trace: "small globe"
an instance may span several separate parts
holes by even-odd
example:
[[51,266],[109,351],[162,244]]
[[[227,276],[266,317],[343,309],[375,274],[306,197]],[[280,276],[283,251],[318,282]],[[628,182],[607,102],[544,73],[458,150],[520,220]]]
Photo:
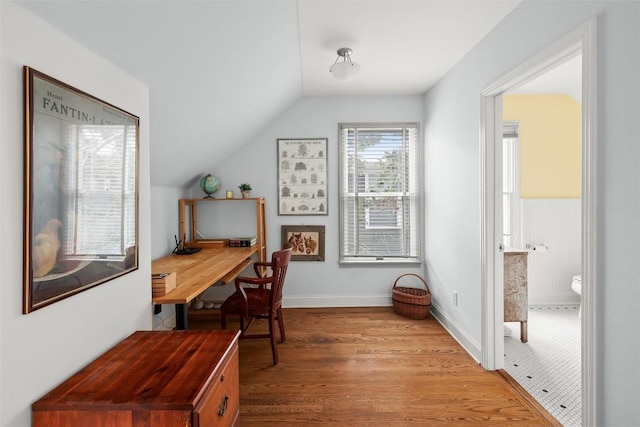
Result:
[[212,194],[219,190],[220,186],[220,182],[218,178],[210,174],[205,175],[200,181],[200,186],[203,191],[207,194],[207,197],[211,197],[211,193]]

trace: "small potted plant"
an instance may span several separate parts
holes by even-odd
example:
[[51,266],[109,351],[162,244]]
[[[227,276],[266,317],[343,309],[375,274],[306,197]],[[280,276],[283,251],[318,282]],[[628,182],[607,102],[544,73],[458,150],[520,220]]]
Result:
[[242,198],[249,198],[249,194],[252,189],[249,183],[243,183],[239,185],[239,188],[241,192],[242,196]]

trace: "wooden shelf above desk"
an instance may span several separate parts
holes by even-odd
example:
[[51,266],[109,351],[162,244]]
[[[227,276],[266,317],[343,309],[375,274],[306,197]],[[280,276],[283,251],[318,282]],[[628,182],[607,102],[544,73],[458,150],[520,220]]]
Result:
[[[248,205],[254,204],[256,211],[256,216],[255,231],[257,252],[259,261],[263,262],[267,261],[266,241],[265,202],[264,198],[261,197],[257,198],[230,198],[232,199],[221,198],[179,199],[179,236],[185,236],[185,246],[192,247],[227,246],[229,240],[224,238],[218,239],[201,239],[196,235],[195,230],[198,230],[198,205],[213,203],[245,203]],[[222,220],[233,221],[233,218],[219,218]]]

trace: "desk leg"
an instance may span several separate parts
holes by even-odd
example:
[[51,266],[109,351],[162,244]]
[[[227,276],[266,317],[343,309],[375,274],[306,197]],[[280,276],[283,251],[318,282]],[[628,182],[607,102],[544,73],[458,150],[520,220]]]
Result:
[[188,318],[187,313],[188,309],[186,304],[175,304],[176,320],[176,330],[188,330]]

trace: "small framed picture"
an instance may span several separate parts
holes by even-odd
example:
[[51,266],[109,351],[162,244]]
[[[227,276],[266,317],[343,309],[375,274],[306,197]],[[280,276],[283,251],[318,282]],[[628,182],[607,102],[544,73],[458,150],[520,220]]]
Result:
[[327,173],[327,138],[318,138],[314,139],[278,139],[278,215],[328,215]]
[[325,226],[314,226],[284,225],[281,227],[282,237],[282,247],[287,243],[293,244],[292,256],[291,259],[294,261],[325,261]]

